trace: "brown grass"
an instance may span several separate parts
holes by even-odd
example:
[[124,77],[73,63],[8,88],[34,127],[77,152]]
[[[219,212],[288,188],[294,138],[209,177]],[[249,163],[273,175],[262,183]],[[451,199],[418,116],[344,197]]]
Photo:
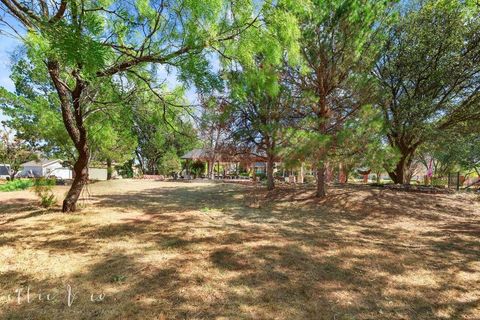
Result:
[[[0,193],[0,319],[337,319],[480,319],[480,202],[470,195],[432,195],[389,191],[357,186],[331,188],[329,196],[321,202],[316,201],[310,189],[284,187],[268,195],[262,188],[229,184],[161,182],[124,180],[91,184],[84,210],[75,214],[63,214],[57,209],[46,211],[38,207],[33,193],[28,191]],[[77,295],[71,306],[67,305],[67,284]],[[90,302],[90,293],[105,294],[103,302]],[[60,198],[67,191],[66,187],[57,187],[55,191]],[[54,301],[45,301],[46,293],[56,294]],[[22,287],[20,304],[14,291]],[[30,287],[30,304],[25,295]],[[41,292],[43,301],[37,300]]]

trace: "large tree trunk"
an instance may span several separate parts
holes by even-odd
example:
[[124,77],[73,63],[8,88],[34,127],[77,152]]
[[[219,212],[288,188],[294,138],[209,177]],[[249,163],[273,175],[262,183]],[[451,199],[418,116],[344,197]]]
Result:
[[[316,171],[317,169],[317,182],[316,197],[322,198],[326,196],[326,165],[328,149],[327,145],[322,145],[318,151],[318,161]],[[326,103],[326,95],[322,87],[319,101],[318,106],[319,107],[317,115],[318,127],[317,129],[319,134],[326,135],[327,133],[327,124],[329,117],[329,109]]]
[[77,160],[74,165],[74,179],[72,185],[65,198],[63,202],[62,211],[65,212],[74,212],[76,209],[76,204],[82,191],[84,186],[88,183],[88,167],[89,155],[88,148],[85,143],[85,147],[83,151],[79,153],[79,156]]
[[112,178],[113,169],[112,166],[112,161],[111,159],[107,159],[107,180],[111,180]]
[[409,179],[408,171],[410,166],[412,162],[412,158],[414,153],[414,150],[407,150],[402,152],[402,154],[393,171],[388,172],[390,176],[394,183],[399,184],[407,184],[410,182]]
[[48,60],[47,65],[49,74],[56,89],[60,102],[62,117],[65,127],[78,153],[78,158],[74,165],[74,172],[75,176],[72,185],[63,202],[62,212],[72,212],[76,210],[76,204],[83,188],[88,183],[88,176],[89,150],[87,144],[87,132],[84,123],[84,116],[81,103],[82,93],[88,83],[80,79],[79,74],[81,67],[77,70],[73,71],[72,75],[75,79],[75,86],[72,91],[61,78],[60,64],[55,60]]
[[326,195],[326,188],[325,184],[326,176],[326,167],[324,162],[322,160],[317,166],[316,170],[317,180],[316,197],[325,197]]
[[207,164],[208,168],[208,175],[211,180],[214,180],[215,178],[215,167],[214,169],[215,163],[215,157],[212,157],[208,162]]
[[267,159],[267,169],[266,167],[267,174],[267,190],[273,190],[275,187],[274,177],[273,170],[274,164],[274,160],[273,156],[269,155]]

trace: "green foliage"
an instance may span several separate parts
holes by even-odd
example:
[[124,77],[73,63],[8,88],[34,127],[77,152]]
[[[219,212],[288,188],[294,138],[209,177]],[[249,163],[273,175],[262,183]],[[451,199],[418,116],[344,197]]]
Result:
[[191,107],[184,105],[183,90],[179,88],[170,92],[164,89],[163,93],[168,103],[177,106],[175,111],[157,103],[152,94],[146,93],[142,96],[137,97],[133,102],[133,127],[137,142],[136,153],[144,173],[154,174],[166,168],[161,167],[162,159],[168,153],[171,160],[174,152],[177,157],[181,156],[192,149],[197,145],[197,140],[196,131],[192,124],[184,120],[191,111]]
[[[4,105],[33,105],[24,116],[20,122],[35,123],[30,114],[43,118],[43,110],[47,114],[53,128],[59,128],[56,124],[63,121],[66,134],[56,131],[50,142],[67,136],[73,141],[64,145],[51,143],[52,147],[62,147],[71,159],[77,159],[77,166],[87,167],[91,157],[90,150],[97,151],[96,157],[113,161],[112,150],[124,160],[123,156],[133,152],[135,148],[128,130],[123,131],[117,123],[108,123],[115,114],[115,104],[121,104],[125,99],[118,99],[118,90],[127,97],[139,95],[147,89],[163,110],[164,118],[180,118],[175,109],[179,107],[158,91],[159,85],[166,77],[156,82],[152,80],[159,75],[153,65],[164,65],[168,73],[173,70],[186,85],[193,85],[201,91],[215,88],[218,83],[217,78],[213,76],[207,48],[220,52],[222,43],[235,40],[241,32],[252,24],[254,5],[253,0],[239,0],[233,5],[229,2],[217,0],[198,1],[186,0],[181,1],[169,0],[159,2],[143,0],[134,2],[97,0],[93,1],[68,0],[57,5],[44,3],[17,1],[0,4],[1,8],[13,21],[6,24],[23,39],[32,75],[47,74],[47,81],[35,80],[43,83],[48,90],[42,91],[30,90],[28,95],[8,96],[7,92],[2,92],[0,98],[5,98]],[[75,179],[69,196],[69,207],[63,207],[67,211],[75,209],[75,202],[82,187]],[[47,125],[41,132],[46,133],[51,131]],[[126,139],[126,144],[113,144]],[[167,112],[176,116],[165,116]],[[103,130],[108,126],[113,130]],[[157,164],[157,156],[152,163]]]
[[264,173],[256,173],[256,175],[255,175],[257,180],[260,181],[265,181],[267,179],[267,175]]
[[201,176],[205,171],[206,167],[205,168],[205,163],[200,161],[196,161],[192,163],[191,162],[189,170],[192,174],[197,177]]
[[[337,148],[341,147],[345,129],[350,130],[347,120],[355,115],[363,106],[371,104],[375,94],[372,80],[369,73],[375,61],[382,38],[380,27],[389,22],[388,2],[371,0],[367,1],[356,1],[331,0],[327,1],[312,1],[303,10],[293,9],[301,27],[300,45],[301,49],[301,66],[288,69],[289,77],[299,99],[295,112],[299,120],[296,126],[299,130],[290,137],[291,147],[284,151],[288,163],[292,166],[298,165],[299,161],[310,161],[319,171],[324,171],[326,163],[332,161]],[[325,181],[319,181],[318,186],[320,194]],[[295,6],[295,2],[287,1],[286,5]]]
[[15,179],[17,180],[12,180],[0,185],[0,191],[5,192],[21,190],[24,190],[32,186],[33,186],[33,181],[30,179]]
[[121,176],[124,178],[132,178],[134,177],[134,173],[133,168],[134,163],[133,159],[128,161],[127,161],[123,164],[115,167],[115,168],[119,174]]
[[354,168],[363,167],[368,168],[376,173],[392,170],[398,159],[398,154],[384,139],[386,129],[383,121],[381,112],[369,105],[362,107],[356,114],[346,121],[344,126],[337,136],[336,144],[334,150],[330,153],[333,163],[341,163],[346,173],[350,172]]
[[55,179],[47,179],[42,177],[40,178],[36,178],[33,183],[33,190],[34,192],[40,200],[40,205],[45,208],[49,208],[56,204],[56,198],[52,190],[55,183]]
[[169,150],[160,158],[159,169],[159,173],[166,175],[171,175],[176,173],[180,171],[182,167],[180,159],[175,150]]
[[478,36],[480,30],[479,7],[465,6],[462,1],[443,1],[419,1],[404,9],[397,23],[388,29],[388,40],[375,69],[380,93],[378,103],[382,108],[384,119],[387,125],[387,136],[390,145],[401,153],[396,172],[392,174],[397,182],[404,183],[404,173],[412,162],[417,148],[423,144],[436,138],[442,131],[453,128],[460,123],[480,118],[478,104],[480,100],[478,75],[480,71],[480,47]]
[[[133,176],[132,165],[138,161],[143,172],[168,174],[181,170],[180,156],[201,143],[213,153],[211,162],[215,162],[215,151],[236,149],[264,153],[270,161],[281,156],[286,168],[294,169],[305,162],[321,172],[328,165],[341,164],[346,171],[365,166],[377,173],[387,169],[396,182],[403,182],[416,153],[424,162],[433,157],[439,173],[455,169],[467,172],[480,170],[479,135],[464,129],[479,119],[480,29],[479,8],[474,1],[433,0],[401,2],[368,0],[360,1],[331,0],[227,1],[164,0],[161,7],[157,1],[139,0],[134,2],[101,0],[87,1],[66,1],[66,13],[56,19],[31,2],[11,3],[19,11],[0,5],[26,29],[24,47],[15,54],[11,77],[15,85],[15,94],[0,87],[0,106],[7,117],[6,124],[16,132],[14,143],[4,137],[0,147],[0,162],[10,163],[15,170],[37,151],[74,161],[83,152],[90,161],[124,164],[124,176]],[[186,99],[186,90],[193,88],[199,93],[203,110],[198,128],[202,136],[199,142],[196,127],[187,119],[198,112]],[[172,90],[163,80],[174,75],[182,84]],[[191,171],[197,175],[204,174],[204,164],[193,163]],[[67,111],[74,113],[73,119],[65,120]]]
[[434,176],[446,176],[451,172],[455,172],[459,171],[466,175],[474,174],[480,176],[480,125],[476,122],[456,126],[453,130],[443,131],[428,141],[419,148],[417,156],[418,160],[427,168],[432,164]]

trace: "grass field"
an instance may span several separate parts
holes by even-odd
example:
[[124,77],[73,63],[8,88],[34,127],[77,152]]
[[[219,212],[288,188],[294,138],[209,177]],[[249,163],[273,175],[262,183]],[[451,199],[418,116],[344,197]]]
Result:
[[[56,209],[47,211],[38,207],[33,193],[28,190],[0,193],[0,319],[344,319],[480,319],[480,202],[472,195],[431,195],[382,190],[359,186],[331,188],[329,196],[321,202],[316,201],[308,189],[282,189],[269,195],[261,188],[229,184],[160,182],[150,181],[120,180],[91,184],[82,204],[87,206],[76,214],[63,214]],[[67,191],[66,187],[55,187],[60,198]]]

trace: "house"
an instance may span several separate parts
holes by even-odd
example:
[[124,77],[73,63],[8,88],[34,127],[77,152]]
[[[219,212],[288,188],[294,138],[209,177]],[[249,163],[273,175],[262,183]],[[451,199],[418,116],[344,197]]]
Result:
[[72,179],[72,172],[70,169],[62,167],[62,161],[58,159],[53,160],[47,159],[40,159],[38,160],[33,160],[22,164],[22,170],[18,174],[19,177],[55,177],[65,179]]
[[6,179],[10,177],[10,165],[8,164],[0,164],[0,179]]
[[254,154],[248,150],[244,150],[228,147],[224,147],[214,151],[209,149],[193,149],[185,154],[180,158],[186,160],[186,175],[190,176],[188,164],[195,161],[206,163],[205,172],[200,174],[207,174],[208,172],[212,172],[214,176],[225,178],[228,177],[236,176],[240,170],[249,171],[253,169],[257,172],[260,173],[265,171],[265,160],[264,156]]

